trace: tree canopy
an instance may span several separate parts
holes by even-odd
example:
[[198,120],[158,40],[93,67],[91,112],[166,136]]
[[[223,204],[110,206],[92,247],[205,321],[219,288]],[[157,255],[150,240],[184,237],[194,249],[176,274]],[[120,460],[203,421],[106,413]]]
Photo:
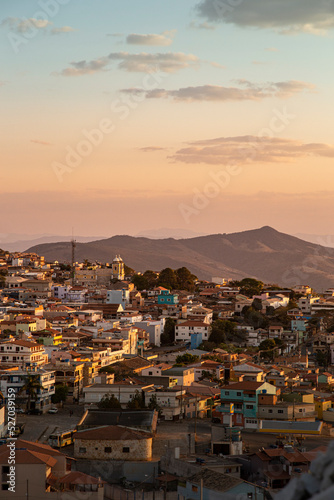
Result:
[[161,336],[161,344],[164,345],[169,345],[173,343],[175,339],[175,327],[176,321],[171,318],[167,317],[165,322],[164,331],[162,335]]
[[114,409],[121,408],[121,405],[119,401],[115,396],[114,394],[108,393],[110,394],[105,394],[102,398],[97,404],[98,408],[101,409]]
[[264,287],[264,283],[261,281],[251,278],[244,278],[243,280],[239,281],[233,281],[232,284],[234,286],[239,286],[240,288],[240,292],[241,294],[251,298],[255,295],[260,295]]
[[56,385],[55,390],[55,394],[51,396],[52,403],[56,403],[65,402],[67,398],[68,392],[69,390],[67,385],[63,384],[58,384],[60,385]]
[[177,356],[176,360],[176,364],[179,365],[186,365],[194,363],[199,361],[199,356],[190,354],[191,353],[185,353],[185,354]]

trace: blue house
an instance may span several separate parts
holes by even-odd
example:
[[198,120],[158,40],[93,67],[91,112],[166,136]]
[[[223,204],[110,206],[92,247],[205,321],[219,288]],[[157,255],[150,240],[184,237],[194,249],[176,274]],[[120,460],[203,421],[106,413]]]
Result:
[[176,294],[171,294],[169,290],[162,290],[160,294],[158,296],[158,304],[170,305],[174,304],[178,304],[179,300],[178,299],[178,295]]
[[276,394],[276,387],[266,382],[256,382],[246,381],[223,386],[221,389],[221,406],[216,409],[224,414],[231,414],[231,404],[234,409],[232,417],[233,425],[242,426],[248,428],[257,428],[258,424],[258,398],[259,394]]

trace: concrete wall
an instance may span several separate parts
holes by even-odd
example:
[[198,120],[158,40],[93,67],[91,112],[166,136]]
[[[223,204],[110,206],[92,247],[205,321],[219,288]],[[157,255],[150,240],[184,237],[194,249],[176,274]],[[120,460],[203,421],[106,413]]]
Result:
[[152,483],[154,477],[158,477],[159,461],[139,462],[126,462],[122,461],[82,460],[78,459],[71,468],[96,477],[101,477],[101,479],[110,483],[119,483],[121,478],[125,478],[129,481],[134,482],[141,482],[146,478],[146,483]]

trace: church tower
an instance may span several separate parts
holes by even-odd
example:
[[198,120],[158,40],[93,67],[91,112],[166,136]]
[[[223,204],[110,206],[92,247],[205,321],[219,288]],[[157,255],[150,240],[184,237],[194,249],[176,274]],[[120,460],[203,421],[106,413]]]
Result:
[[113,259],[112,266],[112,279],[123,280],[124,280],[125,273],[124,272],[124,263],[121,257],[116,255],[117,256]]

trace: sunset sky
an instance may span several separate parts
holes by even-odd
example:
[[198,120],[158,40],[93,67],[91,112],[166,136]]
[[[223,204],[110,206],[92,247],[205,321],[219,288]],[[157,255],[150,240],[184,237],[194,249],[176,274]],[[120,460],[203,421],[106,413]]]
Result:
[[136,234],[143,230],[161,228],[182,228],[201,233],[233,232],[268,225],[287,233],[333,234],[334,184],[333,168],[334,156],[333,118],[334,114],[334,0],[134,0],[1,0],[0,23],[1,175],[1,233],[41,233],[68,234],[93,235]]

